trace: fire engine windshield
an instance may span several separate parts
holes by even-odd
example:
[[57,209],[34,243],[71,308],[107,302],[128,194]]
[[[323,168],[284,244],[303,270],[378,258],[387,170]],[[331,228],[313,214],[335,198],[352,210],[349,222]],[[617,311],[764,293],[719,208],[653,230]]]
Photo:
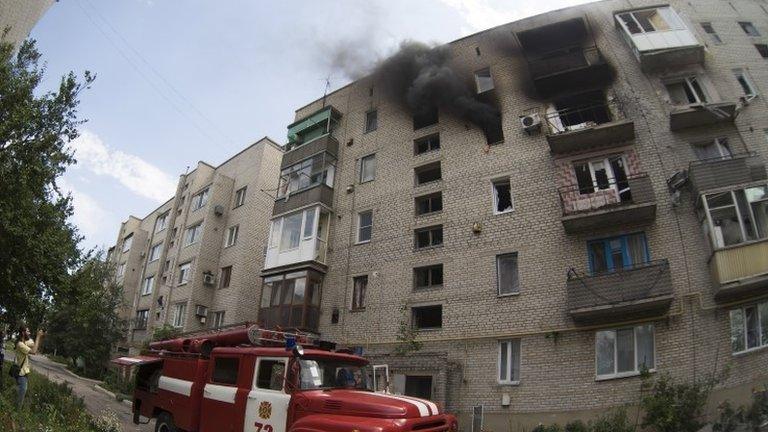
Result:
[[370,375],[369,366],[341,362],[328,359],[302,359],[300,362],[301,369],[300,378],[300,387],[303,389],[319,389],[338,388],[371,390],[372,388],[368,378]]

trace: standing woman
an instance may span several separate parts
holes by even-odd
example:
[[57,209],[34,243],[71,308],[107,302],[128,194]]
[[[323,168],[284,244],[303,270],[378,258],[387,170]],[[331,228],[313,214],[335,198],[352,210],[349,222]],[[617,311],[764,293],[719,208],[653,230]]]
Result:
[[15,346],[15,363],[18,367],[18,377],[16,378],[18,387],[18,408],[21,409],[28,386],[28,376],[31,371],[29,363],[29,356],[37,354],[45,334],[42,330],[38,330],[36,340],[32,341],[29,330],[26,326],[20,326],[18,335]]

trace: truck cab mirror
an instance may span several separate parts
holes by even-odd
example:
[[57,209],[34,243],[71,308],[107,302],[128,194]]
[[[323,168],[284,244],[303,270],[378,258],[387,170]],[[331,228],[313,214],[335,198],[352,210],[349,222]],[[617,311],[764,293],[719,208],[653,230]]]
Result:
[[299,345],[295,345],[292,350],[294,357],[299,358],[303,357],[304,353],[304,352],[303,348]]

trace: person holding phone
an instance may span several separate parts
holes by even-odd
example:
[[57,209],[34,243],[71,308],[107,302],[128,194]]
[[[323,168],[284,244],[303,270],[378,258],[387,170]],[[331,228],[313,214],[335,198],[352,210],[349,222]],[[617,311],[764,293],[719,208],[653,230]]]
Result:
[[42,330],[38,330],[35,341],[32,341],[28,327],[21,325],[19,330],[15,345],[15,372],[18,389],[18,408],[21,410],[28,387],[28,376],[31,371],[29,360],[29,356],[37,354],[40,348],[45,332]]

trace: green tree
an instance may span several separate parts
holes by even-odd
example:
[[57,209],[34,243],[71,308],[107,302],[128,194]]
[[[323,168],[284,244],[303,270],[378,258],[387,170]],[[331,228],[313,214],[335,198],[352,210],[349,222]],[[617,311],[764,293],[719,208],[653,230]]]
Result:
[[643,388],[651,391],[642,397],[641,406],[645,412],[642,427],[650,427],[657,432],[697,432],[705,425],[703,411],[712,389],[718,381],[714,378],[703,380],[697,380],[691,383],[685,382],[676,382],[670,375],[662,373],[652,382],[649,376],[644,377]]
[[61,194],[55,181],[75,159],[66,144],[78,136],[78,128],[82,121],[77,118],[78,95],[93,82],[94,76],[86,72],[81,83],[72,72],[61,78],[57,91],[44,91],[38,88],[44,77],[45,67],[40,65],[40,55],[33,40],[24,42],[17,51],[3,39],[4,32],[0,37],[0,309],[6,322],[13,324],[22,319],[33,324],[40,321],[48,304],[62,295],[67,296],[69,270],[77,264],[80,255],[77,245],[80,239],[75,228],[68,220],[72,213],[71,197]]
[[113,265],[102,260],[103,254],[95,254],[86,259],[82,265],[73,273],[69,281],[69,289],[73,296],[62,297],[55,302],[48,314],[48,330],[47,351],[56,350],[57,354],[73,359],[80,358],[84,359],[86,375],[101,378],[111,354],[112,346],[123,337],[127,323],[118,316],[118,311],[123,305],[123,288],[115,282]]

